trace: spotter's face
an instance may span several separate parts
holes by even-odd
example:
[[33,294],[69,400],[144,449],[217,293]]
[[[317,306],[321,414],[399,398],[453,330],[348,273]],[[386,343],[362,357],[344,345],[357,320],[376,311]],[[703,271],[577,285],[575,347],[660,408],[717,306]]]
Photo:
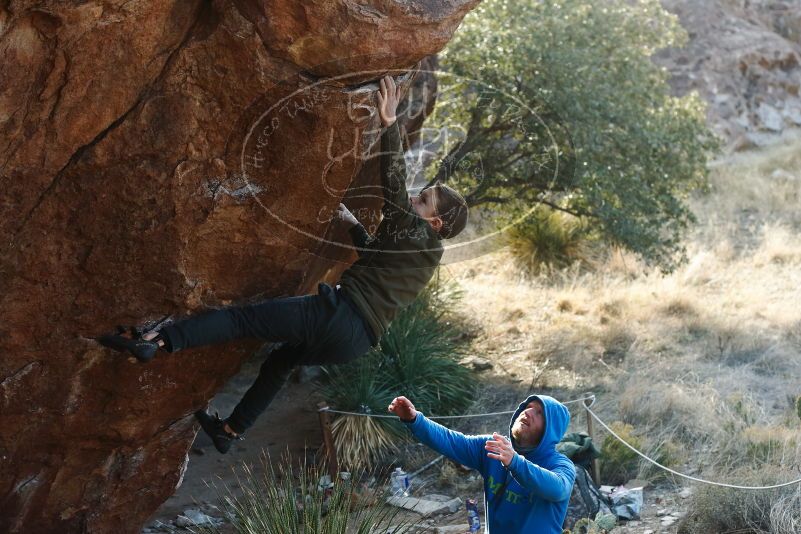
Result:
[[544,408],[542,404],[539,400],[532,400],[519,415],[512,426],[512,436],[518,446],[525,447],[532,447],[539,444],[544,434],[545,426],[545,419]]

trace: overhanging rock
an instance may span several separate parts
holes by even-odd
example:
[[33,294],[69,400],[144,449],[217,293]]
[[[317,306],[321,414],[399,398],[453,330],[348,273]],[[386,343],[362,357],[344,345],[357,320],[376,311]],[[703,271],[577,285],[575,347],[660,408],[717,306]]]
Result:
[[33,3],[0,1],[0,375],[0,532],[134,532],[178,484],[194,432],[190,413],[203,406],[255,347],[250,341],[162,357],[142,367],[101,349],[91,338],[120,324],[134,324],[170,313],[178,316],[249,298],[305,293],[321,278],[335,276],[341,265],[322,265],[317,254],[331,225],[327,218],[363,164],[347,152],[359,153],[377,134],[377,117],[370,113],[379,72],[343,78],[352,69],[408,69],[443,46],[476,0],[408,2],[194,1]]

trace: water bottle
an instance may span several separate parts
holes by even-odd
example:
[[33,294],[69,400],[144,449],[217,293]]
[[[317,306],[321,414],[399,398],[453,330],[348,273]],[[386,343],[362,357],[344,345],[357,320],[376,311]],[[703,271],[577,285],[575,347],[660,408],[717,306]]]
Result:
[[468,517],[469,532],[474,533],[478,532],[481,527],[480,522],[480,518],[478,513],[477,502],[475,499],[471,499],[467,498],[466,501],[466,506]]
[[392,496],[398,497],[402,496],[407,498],[409,495],[409,482],[408,475],[398,466],[391,475],[391,488]]
[[344,471],[339,473],[339,477],[344,491],[347,494],[352,494],[353,492],[351,472]]

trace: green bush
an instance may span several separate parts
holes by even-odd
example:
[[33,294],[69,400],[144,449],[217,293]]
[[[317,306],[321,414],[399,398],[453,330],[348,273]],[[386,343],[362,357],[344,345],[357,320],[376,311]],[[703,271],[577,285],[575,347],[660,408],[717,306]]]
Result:
[[686,201],[690,192],[707,187],[707,159],[719,146],[705,123],[705,105],[697,94],[677,98],[669,94],[668,73],[650,60],[656,50],[684,44],[686,36],[676,17],[663,9],[658,0],[629,1],[563,0],[559,2],[485,0],[468,15],[440,57],[444,73],[437,106],[426,122],[437,132],[454,132],[442,145],[445,153],[439,166],[430,170],[429,179],[446,180],[462,191],[471,206],[487,206],[513,220],[537,204],[552,205],[581,217],[606,240],[635,252],[650,263],[670,270],[683,256],[682,237],[693,218]]
[[[324,368],[328,379],[323,389],[323,395],[332,406],[342,410],[387,415],[387,407],[393,398],[400,395],[408,397],[420,411],[428,415],[447,415],[461,412],[471,404],[473,388],[471,371],[458,363],[464,355],[464,344],[458,340],[459,329],[447,318],[447,312],[455,306],[461,294],[452,286],[432,284],[409,306],[400,312],[380,341],[377,348],[352,363]],[[374,468],[384,456],[393,449],[392,442],[408,434],[397,421],[390,419],[371,419],[355,416],[345,416],[333,421],[333,432],[339,458],[342,464],[353,470]]]
[[[637,476],[639,467],[639,456],[624,445],[609,433],[603,440],[601,449],[600,466],[601,481],[608,485],[620,485]],[[634,429],[631,425],[616,421],[609,425],[622,439],[638,450],[643,450],[643,439],[633,434]]]
[[[385,375],[376,372],[385,362],[380,352],[374,351],[350,364],[327,369],[328,383],[325,388],[326,399],[339,409],[358,412],[384,414],[388,405],[395,396]],[[395,450],[394,442],[402,435],[400,425],[387,423],[387,420],[364,417],[337,417],[331,425],[339,463],[346,469],[371,469],[377,466],[386,454]]]
[[[237,488],[217,488],[220,501],[220,509],[230,521],[236,534],[260,534],[271,533],[294,534],[367,534],[378,531],[396,533],[406,532],[409,526],[395,520],[399,509],[382,505],[384,495],[381,490],[354,490],[358,485],[337,481],[328,495],[324,488],[318,487],[318,481],[321,473],[313,467],[304,466],[296,471],[292,467],[291,457],[284,458],[277,473],[267,457],[263,456],[259,473],[245,463],[236,468]],[[200,534],[219,534],[231,532],[228,527],[195,527]]]
[[535,275],[545,270],[564,268],[574,263],[585,259],[586,243],[586,234],[579,219],[546,207],[540,206],[530,215],[518,224],[511,227],[506,233],[506,238],[513,256],[518,264],[526,273]]

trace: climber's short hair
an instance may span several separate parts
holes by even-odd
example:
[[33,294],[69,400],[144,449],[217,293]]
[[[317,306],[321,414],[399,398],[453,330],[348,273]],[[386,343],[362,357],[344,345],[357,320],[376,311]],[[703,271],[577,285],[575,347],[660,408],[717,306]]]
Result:
[[440,237],[447,239],[455,237],[465,228],[468,218],[468,207],[466,202],[462,195],[452,188],[444,184],[439,183],[434,186],[437,196],[437,214],[441,219],[443,224],[439,232]]

